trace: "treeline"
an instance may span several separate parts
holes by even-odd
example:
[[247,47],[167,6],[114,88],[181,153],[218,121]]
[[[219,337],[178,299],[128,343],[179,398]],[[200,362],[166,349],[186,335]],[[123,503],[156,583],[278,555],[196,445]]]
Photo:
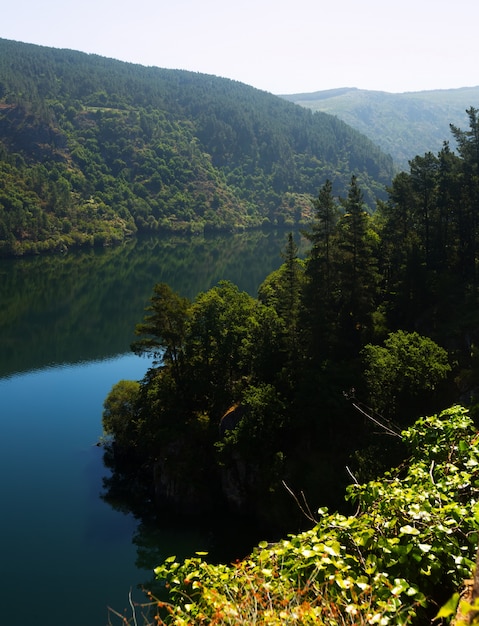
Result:
[[364,136],[330,115],[309,112],[282,99],[231,80],[183,71],[144,67],[81,53],[0,40],[0,256],[66,249],[71,246],[112,244],[138,231],[145,232],[225,230],[306,222],[310,216],[310,198],[327,178],[335,181],[335,193],[345,193],[351,173],[356,172],[370,207],[378,197],[385,197],[384,186],[392,180],[392,160]]
[[469,109],[470,130],[452,129],[460,150],[456,156],[446,145],[437,156],[430,154],[412,160],[410,170],[395,177],[388,200],[380,203],[373,216],[367,211],[358,181],[352,176],[346,199],[338,200],[329,181],[322,186],[314,204],[314,221],[306,234],[312,246],[304,262],[298,258],[294,238],[289,235],[281,268],[266,279],[255,299],[225,281],[189,302],[165,284],[157,284],[133,349],[155,360],[142,382],[120,381],[105,400],[104,431],[114,438],[106,447],[106,459],[114,471],[106,498],[113,497],[118,486],[133,484],[139,501],[154,500],[168,511],[207,511],[222,501],[232,510],[251,515],[268,524],[290,530],[298,507],[288,491],[303,495],[313,511],[319,504],[341,507],[345,485],[355,476],[359,481],[374,477],[405,453],[389,437],[421,415],[432,413],[462,397],[477,413],[478,354],[477,213],[479,153],[478,110]]

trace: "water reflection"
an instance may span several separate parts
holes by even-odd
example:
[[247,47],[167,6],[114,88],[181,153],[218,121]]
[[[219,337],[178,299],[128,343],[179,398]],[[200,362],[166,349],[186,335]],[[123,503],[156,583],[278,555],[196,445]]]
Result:
[[267,274],[281,264],[280,252],[284,248],[287,234],[283,232],[266,233],[259,231],[251,233],[180,238],[136,239],[113,249],[87,251],[59,256],[0,261],[0,377],[56,364],[96,360],[126,352],[132,340],[135,324],[141,320],[155,282],[166,282],[183,295],[192,298],[224,279],[231,280],[242,289],[254,295]]

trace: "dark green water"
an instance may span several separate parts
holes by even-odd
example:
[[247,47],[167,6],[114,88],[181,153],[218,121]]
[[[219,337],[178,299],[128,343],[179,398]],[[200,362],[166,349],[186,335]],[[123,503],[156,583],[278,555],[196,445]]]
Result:
[[[135,324],[141,320],[155,282],[165,281],[182,294],[191,298],[225,278],[254,295],[266,275],[281,264],[280,253],[286,242],[286,233],[259,233],[191,239],[137,240],[115,249],[49,257],[0,262],[0,526],[1,608],[0,623],[10,626],[104,626],[109,623],[108,605],[121,613],[127,605],[130,589],[135,600],[143,599],[137,585],[150,580],[155,561],[170,555],[185,556],[208,547],[208,529],[143,529],[130,514],[121,512],[121,502],[113,509],[101,499],[102,479],[107,473],[103,466],[101,449],[94,445],[101,433],[102,403],[111,386],[121,379],[140,379],[146,371],[147,361],[128,353]],[[110,614],[113,625],[121,620]]]

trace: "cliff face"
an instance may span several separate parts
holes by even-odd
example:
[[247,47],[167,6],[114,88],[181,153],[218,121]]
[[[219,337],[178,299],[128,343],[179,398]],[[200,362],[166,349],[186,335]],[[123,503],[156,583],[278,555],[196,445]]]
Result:
[[265,494],[261,487],[264,478],[261,473],[259,464],[253,464],[245,461],[239,453],[232,454],[228,463],[219,467],[206,467],[198,457],[185,456],[185,440],[179,439],[163,447],[154,464],[152,480],[154,484],[155,506],[157,513],[174,517],[208,519],[217,518],[235,519],[239,524],[241,520],[252,523],[257,530],[263,529],[270,533],[281,532],[288,528],[292,520],[304,523],[299,510],[285,490],[282,497],[278,498],[278,493]]
[[222,496],[217,476],[207,460],[211,455],[203,454],[201,444],[195,450],[189,440],[183,435],[179,434],[177,438],[161,445],[153,467],[153,477],[156,505],[159,510],[165,510],[171,513],[183,515],[202,515],[222,504]]

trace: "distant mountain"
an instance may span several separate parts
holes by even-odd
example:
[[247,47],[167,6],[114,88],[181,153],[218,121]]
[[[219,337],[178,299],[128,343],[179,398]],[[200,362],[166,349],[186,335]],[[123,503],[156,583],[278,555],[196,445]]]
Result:
[[451,147],[455,147],[449,129],[450,123],[463,128],[468,126],[468,119],[465,111],[472,106],[479,109],[479,86],[456,89],[413,92],[399,94],[350,88],[345,88],[302,94],[282,95],[283,98],[314,111],[320,111],[334,115],[367,136],[387,153],[391,155],[397,167],[407,169],[409,160],[418,155],[422,156],[427,152],[437,153],[441,148],[444,141],[451,140]]
[[332,115],[314,113],[276,96],[228,79],[184,71],[145,67],[69,50],[61,50],[0,39],[0,256],[66,249],[76,245],[107,245],[136,232],[230,230],[305,222],[311,211],[311,196],[315,196],[327,177],[333,180],[335,194],[346,195],[352,173],[357,176],[367,202],[372,206],[377,196],[383,196],[393,173],[393,162],[369,139]]

